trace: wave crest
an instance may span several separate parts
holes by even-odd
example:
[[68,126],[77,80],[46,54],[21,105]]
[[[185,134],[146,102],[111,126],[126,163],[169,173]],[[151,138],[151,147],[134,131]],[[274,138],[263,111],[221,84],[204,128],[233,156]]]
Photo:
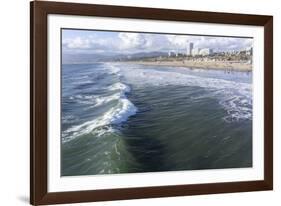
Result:
[[[106,96],[88,95],[82,96],[84,95],[78,95],[74,98],[82,103],[92,104],[92,107],[105,106],[105,104],[114,100],[118,102],[117,103],[101,115],[97,117],[92,120],[85,122],[79,125],[73,126],[63,132],[62,136],[63,142],[69,141],[79,136],[87,134],[94,134],[98,137],[103,135],[108,132],[113,132],[114,130],[113,125],[119,124],[126,121],[129,117],[136,114],[137,109],[133,103],[127,99],[126,93],[130,92],[131,88],[127,85],[120,82],[118,82],[111,85],[106,89],[109,91],[114,92],[114,94]],[[119,70],[115,68],[114,72],[118,72]]]

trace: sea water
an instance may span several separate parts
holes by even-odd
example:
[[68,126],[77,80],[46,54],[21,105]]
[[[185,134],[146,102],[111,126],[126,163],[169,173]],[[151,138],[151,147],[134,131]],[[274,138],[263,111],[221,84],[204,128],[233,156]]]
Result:
[[162,66],[154,66],[120,63],[96,63],[94,64],[75,64],[62,66],[62,98],[61,139],[62,143],[61,166],[63,176],[147,172],[234,168],[252,167],[252,72],[234,72]]

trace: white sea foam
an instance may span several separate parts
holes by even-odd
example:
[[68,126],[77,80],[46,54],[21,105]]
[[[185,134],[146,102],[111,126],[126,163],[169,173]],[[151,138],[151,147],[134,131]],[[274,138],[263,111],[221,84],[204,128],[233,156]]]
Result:
[[108,89],[112,91],[116,90],[120,90],[121,92],[126,93],[130,92],[131,88],[130,90],[130,87],[120,82],[118,82],[114,84],[109,87]]
[[92,107],[95,107],[103,105],[115,100],[119,100],[121,96],[118,92],[117,94],[115,94],[107,96],[100,96],[95,98],[95,104],[92,105]]
[[106,132],[112,131],[112,127],[105,127],[105,126],[114,124],[118,124],[127,120],[128,118],[136,113],[137,109],[129,100],[124,97],[122,97],[116,106],[111,108],[109,111],[105,112],[102,116],[95,118],[95,119],[76,126],[74,126],[65,131],[64,133],[69,135],[64,135],[64,141],[67,141],[72,139],[78,136],[86,134],[91,132],[95,129],[100,128],[102,129],[94,131],[96,133],[100,131],[103,135]]
[[125,94],[130,92],[130,87],[120,82],[118,82],[112,85],[107,88],[110,91],[114,91],[118,92],[112,95],[104,96],[95,96],[94,98],[95,104],[92,106],[95,107],[100,106],[112,101],[117,100],[119,100],[121,98],[125,98]]
[[97,97],[96,95],[73,95],[75,96],[70,96],[69,99],[72,100],[73,100],[81,104],[93,104],[93,103]]
[[120,68],[119,67],[114,65],[115,64],[106,63],[108,64],[105,64],[106,69],[110,71],[108,72],[111,74],[118,74],[120,72]]
[[66,115],[62,117],[62,123],[67,124],[68,123],[72,123],[78,120],[72,115]]

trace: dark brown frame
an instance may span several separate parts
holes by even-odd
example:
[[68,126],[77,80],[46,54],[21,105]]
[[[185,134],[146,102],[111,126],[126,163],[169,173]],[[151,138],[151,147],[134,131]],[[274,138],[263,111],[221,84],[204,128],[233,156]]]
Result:
[[[30,3],[30,70],[31,68],[30,77],[30,203],[35,205],[84,202],[145,198],[192,195],[234,192],[256,191],[269,190],[273,190],[273,17],[269,16],[238,14],[207,12],[176,10],[145,8],[113,6],[69,3],[48,2],[36,1]],[[47,188],[47,115],[48,113],[47,106],[47,14],[77,15],[143,19],[196,22],[263,26],[264,28],[264,136],[264,180],[256,181],[233,182],[201,184],[147,187],[137,188],[111,189],[86,191],[64,192],[48,193]]]

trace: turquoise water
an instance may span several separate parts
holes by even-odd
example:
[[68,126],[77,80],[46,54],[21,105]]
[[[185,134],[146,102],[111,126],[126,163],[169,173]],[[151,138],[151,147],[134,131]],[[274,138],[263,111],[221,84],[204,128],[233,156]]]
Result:
[[62,156],[61,163],[63,176],[86,175],[143,172],[170,171],[208,169],[237,168],[252,167],[252,73],[234,72],[230,73],[214,70],[204,70],[159,66],[151,66],[124,64],[97,63],[88,65],[63,65],[62,70]]

